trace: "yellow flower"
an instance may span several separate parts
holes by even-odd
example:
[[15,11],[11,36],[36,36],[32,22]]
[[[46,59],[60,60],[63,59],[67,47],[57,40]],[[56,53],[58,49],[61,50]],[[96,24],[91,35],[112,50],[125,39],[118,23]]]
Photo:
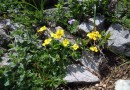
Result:
[[60,39],[64,34],[64,30],[62,29],[58,29],[55,34],[54,38]]
[[92,32],[87,34],[87,35],[90,39],[97,40],[97,38],[101,38],[101,36],[98,31],[94,31]]
[[56,35],[53,33],[51,33],[51,37],[55,38]]
[[91,38],[95,41],[97,40],[96,37]]
[[94,31],[92,32],[98,35],[100,33],[98,31]]
[[71,47],[75,50],[76,50],[80,47],[76,44],[75,44]]
[[94,52],[98,52],[98,50],[96,46],[92,46],[91,45],[90,50]]
[[42,46],[46,46],[46,45],[50,44],[50,43],[52,39],[50,38],[46,39],[45,38],[44,44],[43,42]]
[[38,30],[36,31],[39,33],[43,32],[43,31],[48,29],[46,28],[48,27],[44,26],[42,27]]
[[88,33],[87,36],[91,39],[95,38],[95,34],[93,33]]
[[71,42],[67,39],[64,39],[62,43],[64,47],[69,46],[67,45]]
[[93,32],[95,33],[95,35],[99,38],[101,38],[101,36],[98,31]]

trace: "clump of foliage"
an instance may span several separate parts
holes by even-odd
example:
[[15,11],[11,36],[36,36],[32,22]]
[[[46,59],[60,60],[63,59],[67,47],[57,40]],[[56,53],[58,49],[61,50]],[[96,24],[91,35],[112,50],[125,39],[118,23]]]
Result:
[[94,5],[98,6],[97,7],[97,14],[100,14],[98,15],[103,14],[107,14],[108,7],[106,6],[109,4],[109,0],[83,0],[79,2],[78,0],[68,0],[68,2],[64,4],[67,4],[70,9],[72,12],[71,13],[73,17],[79,21],[83,21],[88,19],[86,18],[93,17],[94,13],[93,11],[94,9]]
[[[73,46],[73,48],[69,48],[69,43],[64,42],[63,44],[56,40],[52,39],[48,41],[47,38],[42,45],[42,41],[38,39],[38,34],[34,34],[34,33],[32,30],[20,28],[12,32],[11,33],[13,39],[14,37],[14,42],[8,46],[12,47],[11,48],[9,51],[10,63],[4,70],[4,74],[2,75],[1,73],[1,79],[5,79],[4,84],[6,87],[5,89],[13,89],[11,90],[20,89],[40,89],[45,88],[47,89],[57,87],[59,84],[64,83],[63,78],[65,77],[66,71],[67,66],[71,64],[72,62],[71,58],[75,59],[80,57],[80,55],[79,51],[74,51],[77,50],[76,46]],[[54,38],[61,38],[61,36],[57,36]],[[60,35],[58,31],[55,35]],[[46,28],[42,28],[40,29],[44,29]]]
[[45,1],[41,0],[42,5],[41,3],[41,7],[36,6],[30,3],[25,0],[12,0],[14,1],[10,0],[3,0],[5,1],[0,1],[0,10],[2,11],[1,14],[4,18],[9,18],[15,21],[16,22],[22,23],[23,24],[27,26],[31,26],[37,24],[41,24],[42,21],[43,23],[43,14],[44,6],[44,2]]
[[125,26],[125,27],[130,29],[130,24],[129,26],[130,20],[130,12],[129,14],[130,8],[130,4],[129,0],[121,0],[119,1],[118,1],[115,13],[115,17],[113,18],[117,19],[115,21],[120,23]]
[[44,26],[39,29],[36,34],[31,30],[30,29],[20,28],[11,32],[12,38],[15,40],[8,46],[10,46],[9,53],[10,61],[10,65],[7,66],[2,68],[4,74],[1,73],[0,78],[3,82],[5,87],[5,89],[13,89],[11,90],[20,89],[43,89],[41,88],[47,89],[51,89],[57,86],[66,82],[62,79],[64,78],[66,74],[67,66],[72,64],[73,60],[77,60],[81,57],[81,53],[80,49],[82,49],[86,48],[88,43],[92,45],[89,49],[93,52],[100,52],[100,47],[103,47],[100,45],[104,45],[106,39],[107,40],[109,36],[109,34],[105,36],[103,32],[102,35],[97,31],[96,30],[91,32],[87,34],[85,34],[89,37],[81,41],[83,41],[84,42],[74,43],[72,44],[64,35],[64,31],[62,28],[56,29],[58,30],[54,33],[55,32],[49,33],[50,37],[43,40],[43,41],[38,39],[40,35],[49,29],[45,26]]

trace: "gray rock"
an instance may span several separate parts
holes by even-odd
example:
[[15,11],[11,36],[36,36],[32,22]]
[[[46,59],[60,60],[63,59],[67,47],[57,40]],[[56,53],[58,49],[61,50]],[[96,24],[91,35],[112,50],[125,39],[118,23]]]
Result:
[[103,62],[104,59],[105,61],[105,58],[101,55],[94,55],[94,53],[90,53],[88,50],[88,52],[84,51],[82,51],[82,56],[80,60],[79,60],[83,65],[85,67],[89,69],[93,72],[97,73],[98,76],[99,74],[98,75],[99,72],[99,64]]
[[0,46],[4,46],[5,45],[6,47],[6,43],[7,45],[10,41],[10,36],[6,34],[4,30],[2,29],[0,29]]
[[[56,11],[59,9],[55,8],[50,8],[52,9],[46,9],[43,14],[44,14],[45,21],[47,21],[47,24],[52,27],[56,27],[57,21],[59,18],[60,17],[56,15],[60,13]],[[65,14],[71,11],[66,7],[63,8],[64,14]],[[55,18],[55,19],[54,20],[54,18]]]
[[9,29],[10,31],[14,30],[16,30],[14,29],[24,26],[17,23],[14,23],[9,19],[4,19],[0,21],[0,29]]
[[101,57],[103,56],[98,57],[89,52],[86,52],[84,50],[82,56],[79,60],[80,63],[77,65],[78,64],[74,64],[70,66],[68,66],[67,73],[67,74],[64,79],[65,80],[68,82],[84,82],[88,83],[99,82],[100,80],[99,67],[99,63],[100,63],[106,58]]
[[11,39],[9,35],[9,32],[16,29],[17,28],[23,27],[23,25],[19,25],[21,24],[11,22],[11,20],[9,19],[4,19],[0,21],[0,46],[4,46],[2,47],[6,46],[7,46],[7,45],[10,41]]
[[124,30],[123,26],[119,24],[112,24],[109,28],[107,32],[106,33],[110,32],[111,34],[110,38],[109,39],[111,40],[108,40],[108,45],[109,47],[113,52],[127,56],[129,56],[130,58],[130,31],[128,30]]
[[121,79],[115,82],[115,90],[130,90],[130,80],[123,80]]
[[118,0],[111,0],[108,6],[108,11],[111,12],[115,12],[117,4],[118,4]]
[[[87,33],[93,30],[94,28],[94,18],[90,18],[88,22],[83,22],[78,26],[79,32],[80,33],[84,36],[85,35],[86,37],[86,33]],[[96,16],[95,23],[96,29],[100,31],[100,30],[104,30],[105,29],[104,24],[105,19],[104,16]]]
[[89,21],[88,23],[84,22],[81,23],[78,27],[79,29],[86,33],[87,33],[93,30],[94,26],[92,22]]
[[2,61],[0,63],[0,68],[6,65],[7,65],[11,64],[7,61],[9,61],[9,57],[7,53],[6,53],[1,57]]
[[96,76],[87,70],[86,69],[85,67],[75,64],[74,64],[70,66],[68,66],[68,70],[67,74],[64,79],[65,80],[68,82],[98,82],[100,79]]
[[12,24],[10,20],[11,19],[3,19],[5,20],[1,20],[0,23],[0,28],[3,28],[1,29],[11,27],[11,23]]

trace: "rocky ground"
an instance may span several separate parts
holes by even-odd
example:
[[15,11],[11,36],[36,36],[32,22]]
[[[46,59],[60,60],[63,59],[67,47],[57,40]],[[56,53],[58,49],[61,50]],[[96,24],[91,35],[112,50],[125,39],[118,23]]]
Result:
[[[120,51],[127,56],[129,56],[129,47],[125,46],[124,48],[124,45],[129,44],[130,38],[127,38],[126,35],[128,34],[128,30],[122,30],[121,27],[117,29],[118,30],[118,29],[121,31],[112,32],[112,31],[116,30],[115,28],[116,27],[108,29],[113,33],[112,35],[116,36],[116,38],[114,37],[110,37],[115,39],[112,40],[114,41],[109,41],[110,44],[113,43],[114,43],[113,46],[109,45],[112,47],[112,48],[116,46],[116,49],[113,49],[115,53],[113,53],[109,51],[103,51],[106,58],[104,63],[99,66],[100,67],[99,69],[101,77],[101,78],[100,82],[94,83],[76,83],[70,83],[64,86],[61,86],[56,89],[57,90],[114,90],[115,84],[116,81],[120,79],[130,79],[130,64],[125,62],[130,62],[130,58],[128,58],[114,54],[116,53],[120,53]],[[5,30],[3,30],[4,26],[8,26],[5,28],[9,28],[12,27],[11,31],[13,29],[18,25],[11,24],[10,20],[4,20],[0,22],[0,26],[1,32]],[[0,38],[0,46],[5,45],[6,42],[9,43],[8,41],[8,37],[6,33],[4,31],[3,33],[0,33],[0,36],[1,34],[2,38]],[[91,80],[94,78],[91,79],[87,77],[83,77]],[[117,25],[118,28],[121,25]],[[88,28],[86,27],[85,29],[87,30]],[[85,80],[80,80],[83,81]],[[99,24],[98,26],[100,26]],[[118,36],[117,34],[118,32]],[[116,50],[117,48],[117,52]],[[87,54],[86,56],[88,56]],[[4,65],[3,63],[2,65]],[[123,42],[124,41],[126,42]],[[118,43],[119,42],[121,43]],[[121,49],[123,50],[120,50]]]
[[109,59],[105,62],[107,63],[102,64],[101,69],[100,67],[101,80],[100,82],[88,84],[89,83],[71,83],[65,86],[61,87],[58,89],[55,90],[114,90],[115,86],[115,82],[120,79],[124,79],[125,81],[125,79],[129,80],[130,78],[130,63],[128,63],[130,59],[125,57],[120,56],[120,57],[111,52],[107,51],[105,51],[107,59]]

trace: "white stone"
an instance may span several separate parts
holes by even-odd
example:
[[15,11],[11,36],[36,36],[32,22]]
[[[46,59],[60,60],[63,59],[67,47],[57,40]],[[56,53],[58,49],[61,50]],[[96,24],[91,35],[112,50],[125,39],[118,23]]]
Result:
[[130,80],[123,80],[121,79],[115,82],[115,90],[130,90]]

